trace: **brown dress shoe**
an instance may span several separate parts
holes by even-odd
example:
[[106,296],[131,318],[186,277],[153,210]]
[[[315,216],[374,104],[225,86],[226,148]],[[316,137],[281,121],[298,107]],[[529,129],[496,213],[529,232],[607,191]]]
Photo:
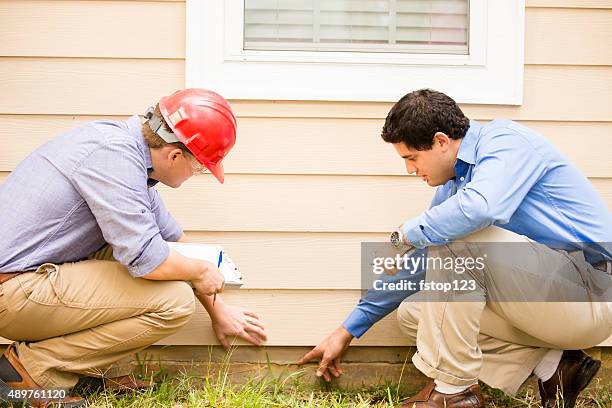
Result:
[[481,408],[485,407],[484,397],[481,392],[478,384],[473,385],[462,392],[454,394],[444,394],[435,390],[435,384],[432,380],[428,385],[415,396],[402,404],[401,407],[408,408]]
[[48,394],[54,395],[53,391],[44,389],[37,384],[28,373],[20,361],[16,350],[15,343],[11,344],[0,358],[0,383],[2,389],[9,389],[6,394],[0,395],[0,397],[12,402],[25,403],[31,407],[45,408],[48,407],[65,407],[74,408],[87,406],[87,402],[85,399],[76,397],[54,398],[36,398],[16,399],[7,397],[10,390],[41,390]]
[[544,382],[540,380],[538,382],[543,408],[574,408],[578,395],[585,389],[601,367],[601,361],[595,360],[580,350],[565,350],[556,371],[550,379]]

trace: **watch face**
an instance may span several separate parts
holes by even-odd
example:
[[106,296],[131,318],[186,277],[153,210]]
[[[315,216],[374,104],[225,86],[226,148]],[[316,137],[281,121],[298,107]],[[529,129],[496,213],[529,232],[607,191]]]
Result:
[[398,247],[401,243],[399,232],[395,231],[391,234],[390,239],[390,241],[393,246]]

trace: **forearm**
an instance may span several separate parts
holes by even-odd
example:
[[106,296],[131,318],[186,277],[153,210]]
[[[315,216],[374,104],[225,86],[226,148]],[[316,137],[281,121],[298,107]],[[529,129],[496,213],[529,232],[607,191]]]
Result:
[[397,286],[403,282],[412,282],[415,288],[418,288],[418,282],[425,277],[425,268],[427,256],[427,249],[419,249],[409,253],[409,261],[406,268],[393,275],[382,274],[376,279],[382,281],[377,284],[372,281],[372,286],[360,300],[357,305],[345,320],[342,326],[350,333],[354,336],[359,338],[374,324],[397,308],[406,298],[416,292],[416,290],[394,290],[384,289],[393,285]]
[[205,275],[209,268],[209,262],[185,257],[172,249],[170,249],[169,256],[154,270],[150,273],[143,276],[143,278],[153,280],[177,280],[190,281],[200,279]]
[[213,306],[213,296],[202,294],[197,294],[195,295],[212,319],[217,311],[218,312],[225,304],[221,296],[217,295]]
[[[195,293],[197,298],[210,316],[213,317],[215,311],[219,310],[224,303],[220,295],[217,295],[213,306],[213,296],[203,294],[199,294]],[[178,242],[188,243],[190,240],[184,232],[179,239]]]

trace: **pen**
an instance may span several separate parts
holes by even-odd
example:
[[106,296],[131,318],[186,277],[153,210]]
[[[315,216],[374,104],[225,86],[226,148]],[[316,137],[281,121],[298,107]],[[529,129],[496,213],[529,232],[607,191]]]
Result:
[[[221,250],[219,254],[218,263],[218,267],[220,267],[222,260],[223,255],[223,251]],[[213,306],[214,306],[216,299],[217,292],[215,292],[213,296]]]

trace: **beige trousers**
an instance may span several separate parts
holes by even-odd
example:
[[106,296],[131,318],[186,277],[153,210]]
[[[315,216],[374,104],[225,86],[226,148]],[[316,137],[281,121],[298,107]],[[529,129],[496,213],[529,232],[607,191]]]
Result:
[[[562,294],[574,292],[577,299],[593,288],[609,288],[610,276],[593,268],[582,259],[574,259],[565,252],[551,250],[524,237],[496,227],[490,227],[459,241],[437,247],[430,247],[430,255],[439,257],[476,256],[483,255],[482,242],[525,243],[527,251],[521,251],[521,256],[504,261],[488,262],[484,272],[467,271],[464,277],[474,278],[478,283],[475,290],[465,295],[445,295],[438,292],[435,298],[429,293],[417,292],[398,307],[398,319],[401,329],[418,348],[413,358],[414,365],[428,377],[459,386],[472,384],[479,380],[513,395],[530,375],[549,349],[581,349],[595,346],[612,335],[612,303],[607,302],[611,297],[609,292],[599,297],[605,301],[558,301]],[[427,268],[426,281],[449,282],[458,277],[455,273],[435,268]],[[549,294],[554,301],[529,301],[534,291]],[[491,301],[504,291],[512,292],[511,301]],[[504,248],[497,244],[490,248]],[[524,292],[525,299],[519,299]]]
[[[59,265],[45,264],[35,272],[24,273],[0,285],[0,336],[16,341],[19,358],[28,372],[39,385],[45,388],[72,388],[81,376],[103,376],[111,365],[124,357],[128,357],[178,330],[188,322],[195,309],[194,292],[187,283],[180,281],[154,281],[131,277],[124,266],[113,260],[90,259],[85,261]],[[106,250],[105,258],[111,259],[110,252]]]

